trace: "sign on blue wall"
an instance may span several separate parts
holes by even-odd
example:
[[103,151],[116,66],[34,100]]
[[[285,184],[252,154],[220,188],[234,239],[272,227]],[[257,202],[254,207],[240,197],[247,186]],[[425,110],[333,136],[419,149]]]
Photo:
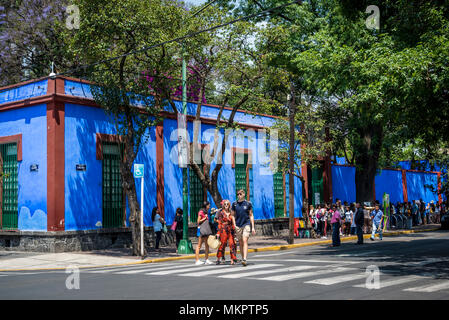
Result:
[[144,176],[144,164],[134,164],[134,178],[143,178]]

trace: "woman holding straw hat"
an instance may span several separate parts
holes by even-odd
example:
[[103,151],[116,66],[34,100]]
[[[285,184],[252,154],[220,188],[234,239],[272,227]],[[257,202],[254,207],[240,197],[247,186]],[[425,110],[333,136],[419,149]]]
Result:
[[217,252],[217,259],[216,264],[222,264],[221,258],[224,257],[226,247],[229,240],[230,253],[231,259],[231,265],[234,265],[237,260],[236,254],[235,233],[235,219],[231,212],[231,204],[229,200],[222,200],[222,209],[218,214],[217,218],[218,222],[218,231],[219,237],[221,244]]

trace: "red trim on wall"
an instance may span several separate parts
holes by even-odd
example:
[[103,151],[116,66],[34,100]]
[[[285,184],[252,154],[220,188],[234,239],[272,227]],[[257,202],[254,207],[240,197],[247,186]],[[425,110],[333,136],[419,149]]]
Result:
[[232,168],[235,168],[235,153],[239,153],[248,154],[248,168],[252,168],[252,150],[247,148],[244,148],[232,147],[231,150]]
[[407,185],[406,174],[406,170],[402,170],[402,180],[403,194],[404,202],[408,202]]
[[98,133],[96,133],[96,159],[99,160],[103,160],[102,143],[105,142],[110,142],[123,143],[123,137],[117,135]]
[[65,227],[65,196],[64,192],[65,182],[65,152],[64,148],[65,120],[65,108],[63,103],[50,102],[47,106],[47,231],[64,231]]
[[0,137],[0,144],[13,143],[17,143],[17,161],[22,161],[22,134],[18,134],[16,135],[15,135]]
[[439,204],[442,204],[442,196],[440,192],[441,192],[442,183],[441,182],[441,172],[438,172],[438,200]]
[[157,177],[156,175],[157,183],[157,205],[161,214],[165,219],[164,202],[164,145],[163,124],[163,120],[155,127],[156,133],[156,171]]

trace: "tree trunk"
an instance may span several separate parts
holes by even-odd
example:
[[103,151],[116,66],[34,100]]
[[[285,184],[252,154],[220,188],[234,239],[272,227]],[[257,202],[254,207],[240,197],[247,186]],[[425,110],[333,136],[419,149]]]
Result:
[[382,125],[371,124],[369,125],[358,129],[362,143],[360,144],[355,156],[356,166],[355,180],[356,190],[356,201],[361,203],[363,206],[363,202],[372,202],[375,200],[374,187],[376,171],[383,138],[383,134]]
[[[123,182],[124,190],[127,198],[130,211],[130,215],[129,219],[132,235],[132,253],[136,256],[140,256],[141,252],[140,213],[140,207],[138,202],[135,181],[133,174],[133,162],[135,158],[134,145],[134,133],[131,126],[128,126],[128,132],[125,138],[124,151],[124,156],[120,165],[121,175]],[[144,247],[144,255],[146,254],[145,245]]]

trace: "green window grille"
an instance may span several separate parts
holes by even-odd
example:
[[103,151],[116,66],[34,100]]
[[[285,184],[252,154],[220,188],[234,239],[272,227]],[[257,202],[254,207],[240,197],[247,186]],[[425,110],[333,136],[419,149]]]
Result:
[[318,167],[319,168],[312,168],[311,171],[312,175],[311,184],[312,194],[311,192],[312,204],[315,206],[320,204],[323,200],[323,172],[322,168]]
[[274,201],[275,217],[284,217],[284,193],[283,180],[283,176],[282,172],[277,172],[273,174],[274,196]]
[[3,230],[18,230],[18,174],[17,151],[17,147],[16,143],[0,144],[0,176],[3,178],[0,178],[0,210],[1,208],[0,217],[0,228]]
[[[190,222],[197,223],[198,213],[205,199],[205,191],[203,186],[200,180],[196,174],[193,169],[189,168],[189,185],[190,207]],[[201,159],[201,163],[198,164],[201,170],[204,171],[204,166]]]
[[103,154],[102,169],[103,209],[103,228],[112,228],[123,227],[125,218],[123,190],[120,173],[120,150],[117,143],[103,142],[102,147]]
[[[249,196],[250,201],[253,201],[253,187],[252,189],[253,181],[253,177],[252,168],[249,168],[248,163],[248,153],[241,154],[235,153],[235,185],[236,199],[238,198],[237,191],[241,189],[245,190],[246,196],[250,195]],[[239,163],[241,162],[242,157],[243,159],[243,163]],[[247,179],[249,183],[249,187],[247,183]]]

